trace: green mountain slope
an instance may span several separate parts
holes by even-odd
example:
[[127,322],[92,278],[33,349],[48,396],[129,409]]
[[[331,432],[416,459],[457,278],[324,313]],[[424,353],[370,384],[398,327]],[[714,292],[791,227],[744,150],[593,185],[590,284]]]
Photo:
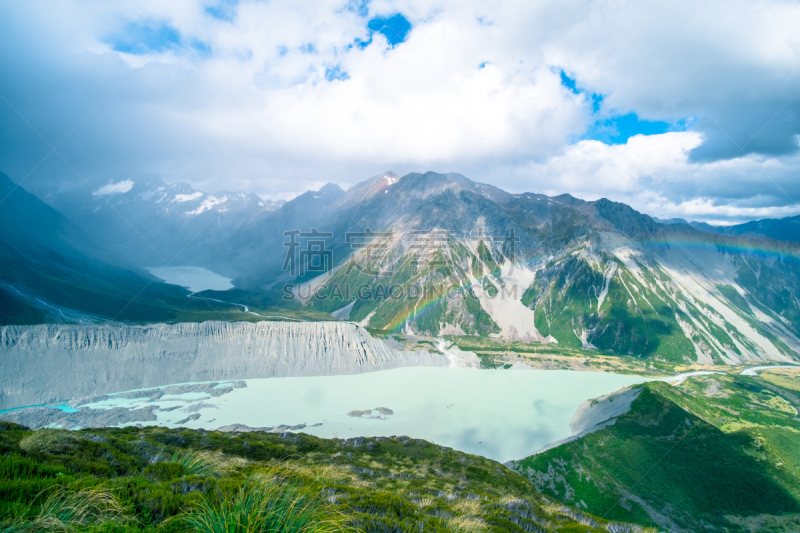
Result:
[[552,449],[514,463],[514,468],[528,477],[543,493],[608,519],[626,520],[674,531],[697,531],[712,527],[724,531],[793,531],[800,526],[800,422],[796,416],[800,400],[789,391],[754,377],[712,375],[692,378],[675,387],[659,382],[646,383],[629,410],[609,426]]
[[[314,510],[310,529],[292,530],[287,521],[263,531],[434,532],[479,532],[483,531],[588,533],[595,532],[644,533],[643,527],[606,521],[542,497],[528,480],[496,462],[405,437],[386,438],[322,439],[301,434],[227,433],[153,428],[97,429],[89,431],[41,430],[34,432],[10,423],[0,423],[0,527],[5,531],[53,530],[65,524],[75,531],[139,532],[158,531],[262,531],[244,527],[261,510],[279,504],[288,493],[301,509]],[[216,529],[198,529],[198,522],[222,524]]]

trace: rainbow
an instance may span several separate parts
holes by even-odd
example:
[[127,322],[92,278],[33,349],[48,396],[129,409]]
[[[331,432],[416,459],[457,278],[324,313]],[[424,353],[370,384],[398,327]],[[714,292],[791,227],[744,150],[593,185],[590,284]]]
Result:
[[[432,293],[419,300],[415,300],[413,308],[394,317],[383,329],[394,331],[400,327],[414,316],[423,316],[432,309],[436,303],[449,298],[459,292],[466,292],[466,287],[463,285],[458,285],[445,292],[431,291]],[[484,279],[489,279],[489,274],[476,278],[469,286],[477,281],[480,285]],[[526,286],[523,291],[527,289]]]
[[776,259],[781,261],[800,262],[800,247],[797,243],[786,241],[778,241],[770,239],[757,239],[735,236],[707,234],[689,235],[685,234],[675,235],[661,233],[645,239],[642,248],[660,250],[673,247],[679,247],[691,251],[724,253],[764,259]]
[[[800,263],[800,245],[794,242],[712,234],[697,232],[697,234],[660,232],[660,233],[641,239],[638,248],[645,250],[661,251],[675,247],[694,252],[706,252],[721,253],[763,259],[773,259],[783,262]],[[431,294],[424,294],[422,299],[414,301],[415,305],[410,309],[394,317],[383,329],[395,331],[414,316],[423,316],[432,309],[435,304],[465,289],[464,285],[459,285],[445,292],[431,291]],[[485,275],[474,280],[480,283],[491,276]]]

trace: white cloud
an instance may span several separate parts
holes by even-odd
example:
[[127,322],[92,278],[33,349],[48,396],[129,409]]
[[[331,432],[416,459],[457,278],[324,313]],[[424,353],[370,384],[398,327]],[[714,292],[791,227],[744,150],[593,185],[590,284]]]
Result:
[[134,183],[130,180],[125,180],[115,183],[110,183],[106,185],[101,187],[92,193],[93,195],[97,196],[102,195],[117,194],[124,193],[130,191],[133,187]]
[[[285,199],[330,180],[347,186],[386,169],[457,171],[516,191],[555,192],[628,201],[641,208],[729,217],[790,209],[800,191],[788,178],[800,170],[796,154],[800,99],[781,108],[799,87],[800,5],[776,1],[622,2],[578,0],[476,3],[416,0],[370,2],[369,16],[403,13],[414,25],[405,42],[391,48],[379,33],[364,48],[353,43],[369,39],[365,21],[342,0],[287,3],[239,2],[232,21],[213,19],[194,1],[117,3],[71,1],[0,6],[0,69],[15,74],[0,81],[0,93],[54,145],[79,126],[59,150],[92,183],[105,183],[118,168],[191,184],[212,193],[247,187],[264,197]],[[631,138],[624,146],[579,140],[599,117],[635,112],[643,119],[671,122],[693,119],[691,131]],[[11,140],[0,154],[0,166],[13,174],[26,175],[46,153],[39,138],[8,108],[0,135]],[[114,51],[114,44],[134,26],[152,26],[152,21],[178,31],[183,48],[168,45],[147,56]],[[77,179],[56,157],[36,171]],[[576,79],[584,92],[575,95],[560,83],[560,68]],[[592,115],[591,92],[605,95],[599,116]],[[350,79],[328,81],[325,72],[336,67]]]
[[[664,218],[674,217],[719,222],[759,218],[791,216],[800,213],[800,206],[795,199],[800,197],[800,186],[795,177],[800,164],[800,157],[769,158],[753,156],[711,163],[692,162],[689,157],[690,151],[702,143],[702,136],[694,132],[672,132],[659,135],[638,135],[630,138],[626,144],[610,146],[597,141],[584,140],[568,147],[563,154],[548,159],[541,163],[532,163],[520,169],[502,185],[518,191],[533,190],[554,196],[567,192],[582,199],[593,200],[603,197],[627,203],[643,212]],[[526,176],[530,180],[520,189],[521,176]]]

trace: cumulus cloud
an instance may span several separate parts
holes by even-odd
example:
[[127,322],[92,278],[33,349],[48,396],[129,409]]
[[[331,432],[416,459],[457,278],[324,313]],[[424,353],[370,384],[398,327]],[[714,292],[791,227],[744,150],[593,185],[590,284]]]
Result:
[[628,203],[643,212],[664,218],[676,217],[717,223],[796,215],[800,212],[796,199],[800,199],[800,183],[796,178],[800,160],[798,156],[778,158],[753,155],[710,163],[692,161],[691,153],[705,141],[698,132],[671,132],[658,135],[635,135],[624,144],[609,145],[593,140],[582,140],[568,147],[563,154],[515,170],[504,182],[508,188],[528,178],[538,191],[553,195],[567,191],[577,197],[589,200],[607,198]]
[[138,0],[130,3],[78,2],[3,4],[0,8],[0,68],[11,75],[0,78],[0,167],[14,178],[99,189],[113,178],[155,175],[169,182],[184,181],[211,193],[246,188],[270,199],[287,198],[330,181],[348,186],[390,167],[399,173],[424,170],[457,171],[520,192],[528,190],[626,201],[653,214],[725,220],[794,212],[800,192],[791,178],[799,168],[800,99],[797,94],[800,6],[783,2],[592,2],[585,0],[492,3],[330,0],[284,3],[219,0],[215,2]]

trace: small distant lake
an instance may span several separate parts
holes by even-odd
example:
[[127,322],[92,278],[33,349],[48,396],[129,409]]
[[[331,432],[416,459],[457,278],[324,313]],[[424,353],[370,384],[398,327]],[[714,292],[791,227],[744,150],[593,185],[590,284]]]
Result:
[[157,406],[157,421],[141,422],[147,425],[212,429],[233,424],[261,427],[307,425],[299,431],[326,438],[339,437],[406,435],[501,461],[522,458],[572,434],[569,423],[581,402],[648,380],[642,377],[609,373],[556,370],[487,370],[432,367],[411,367],[352,375],[250,379],[244,380],[247,386],[216,397],[198,393],[165,395],[154,401],[149,398],[114,398],[81,407],[96,408]]
[[208,290],[224,291],[232,288],[231,279],[215,273],[202,267],[190,266],[171,266],[167,267],[147,267],[147,270],[156,277],[168,283],[188,288],[193,293]]

